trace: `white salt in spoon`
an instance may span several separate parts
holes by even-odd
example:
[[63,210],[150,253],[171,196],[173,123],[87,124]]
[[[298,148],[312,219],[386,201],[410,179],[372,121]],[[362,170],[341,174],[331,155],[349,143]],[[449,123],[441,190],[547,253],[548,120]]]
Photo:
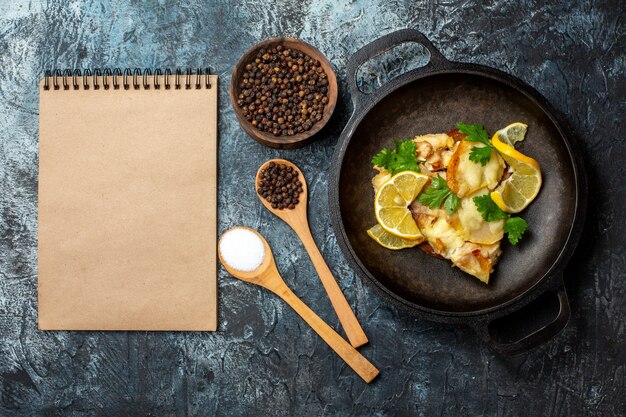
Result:
[[218,256],[225,269],[234,277],[244,281],[264,287],[277,295],[289,304],[309,325],[359,376],[368,383],[374,379],[379,373],[378,369],[372,364],[318,316],[288,288],[278,271],[270,248],[265,239],[255,230],[245,227],[236,227],[225,232],[220,239],[218,246]]

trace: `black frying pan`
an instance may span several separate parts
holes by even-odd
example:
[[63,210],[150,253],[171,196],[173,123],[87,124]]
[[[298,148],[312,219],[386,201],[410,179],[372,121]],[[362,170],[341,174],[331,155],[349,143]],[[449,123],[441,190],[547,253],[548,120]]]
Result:
[[[447,61],[422,33],[412,30],[402,30],[385,36],[362,48],[351,57],[347,65],[348,84],[354,106],[354,111],[338,142],[331,169],[329,194],[333,226],[340,246],[352,267],[384,293],[387,299],[424,318],[435,321],[468,324],[497,352],[509,354],[521,353],[550,339],[566,325],[570,314],[568,299],[563,284],[563,271],[580,237],[586,207],[586,180],[577,148],[549,103],[529,85],[503,72],[484,66]],[[515,121],[526,122],[529,128],[526,140],[517,146],[520,151],[535,158],[542,167],[543,187],[537,198],[521,215],[528,221],[529,229],[519,245],[513,246],[503,242],[503,255],[487,285],[451,266],[449,261],[433,258],[416,248],[392,251],[380,247],[365,232],[376,223],[373,208],[372,171],[371,159],[381,148],[391,146],[396,139],[429,133],[446,132],[459,122],[483,124],[490,133]],[[361,92],[356,83],[356,71],[366,61],[403,42],[418,42],[430,52],[430,63],[399,76],[371,94]],[[514,313],[534,300],[532,308],[520,313]],[[512,325],[517,331],[513,339],[510,333]]]

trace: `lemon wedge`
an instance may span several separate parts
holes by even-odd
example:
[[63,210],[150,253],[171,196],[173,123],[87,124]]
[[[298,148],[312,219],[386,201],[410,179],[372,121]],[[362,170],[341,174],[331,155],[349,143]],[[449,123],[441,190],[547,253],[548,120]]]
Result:
[[412,216],[408,206],[414,201],[418,194],[429,179],[427,175],[422,174],[411,171],[404,171],[395,175],[382,185],[377,192],[375,197],[374,206],[376,218],[380,226],[387,232],[400,238],[412,240],[424,239]]
[[424,238],[413,240],[401,238],[394,235],[385,231],[381,225],[377,224],[376,225],[367,230],[367,234],[375,241],[382,246],[388,249],[396,250],[413,247],[423,242]]
[[520,142],[524,140],[528,125],[520,122],[516,122],[511,124],[500,130],[496,132],[494,136],[498,138],[501,142],[512,147],[518,142]]
[[509,145],[500,140],[500,135],[496,132],[491,141],[492,145],[497,149],[512,171],[512,175],[502,182],[491,194],[491,198],[502,211],[509,213],[517,213],[521,211],[533,201],[538,194],[542,183],[542,178],[539,164],[533,159],[519,152]]

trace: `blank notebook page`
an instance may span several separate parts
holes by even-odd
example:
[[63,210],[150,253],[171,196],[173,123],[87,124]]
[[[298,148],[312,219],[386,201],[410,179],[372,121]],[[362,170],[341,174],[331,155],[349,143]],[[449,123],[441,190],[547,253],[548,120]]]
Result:
[[[216,228],[217,76],[200,75],[200,89],[195,86],[165,89],[162,76],[159,89],[154,89],[153,77],[148,77],[148,86],[113,89],[111,77],[107,78],[110,89],[93,89],[93,78],[80,79],[78,89],[74,90],[70,76],[68,89],[45,89],[40,82],[39,200],[39,328],[45,330],[215,330],[217,325],[216,280]],[[209,76],[211,88],[204,84]]]

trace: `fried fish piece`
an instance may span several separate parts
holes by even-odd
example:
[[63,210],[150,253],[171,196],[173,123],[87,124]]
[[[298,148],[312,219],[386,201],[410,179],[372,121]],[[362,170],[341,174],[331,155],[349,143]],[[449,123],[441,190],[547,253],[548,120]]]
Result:
[[[501,236],[492,243],[478,243],[467,240],[468,236],[472,237],[472,231],[481,230],[483,226],[479,225],[468,231],[457,213],[450,216],[442,209],[431,209],[415,200],[410,207],[413,217],[420,230],[431,247],[433,253],[451,261],[453,265],[483,282],[488,284],[490,275],[501,254],[500,245]],[[492,240],[501,233],[496,230],[486,241]]]
[[[502,177],[505,167],[504,160],[494,151],[486,167],[469,160],[470,151],[477,144],[463,140],[465,136],[457,131],[451,131],[447,133],[420,135],[412,139],[416,144],[416,155],[419,160],[422,173],[432,176],[440,176],[447,180],[448,186],[460,199],[460,205],[455,213],[448,215],[443,208],[431,209],[415,200],[410,207],[413,218],[427,241],[419,246],[424,251],[434,256],[450,260],[452,265],[488,284],[490,275],[501,254],[500,243],[504,235],[503,220],[491,222],[485,221],[473,202],[474,197],[488,193],[495,188]],[[392,175],[382,167],[375,167],[379,172],[371,181],[376,192]]]
[[386,169],[376,166],[373,168],[379,171],[377,175],[372,178],[372,185],[374,189],[375,194],[376,193],[380,187],[392,177],[391,173],[386,170]]
[[445,133],[415,136],[413,140],[416,144],[417,150],[417,156],[422,162],[421,166],[423,168],[424,173],[431,174],[444,169],[447,167],[456,147],[456,142],[452,137]]

